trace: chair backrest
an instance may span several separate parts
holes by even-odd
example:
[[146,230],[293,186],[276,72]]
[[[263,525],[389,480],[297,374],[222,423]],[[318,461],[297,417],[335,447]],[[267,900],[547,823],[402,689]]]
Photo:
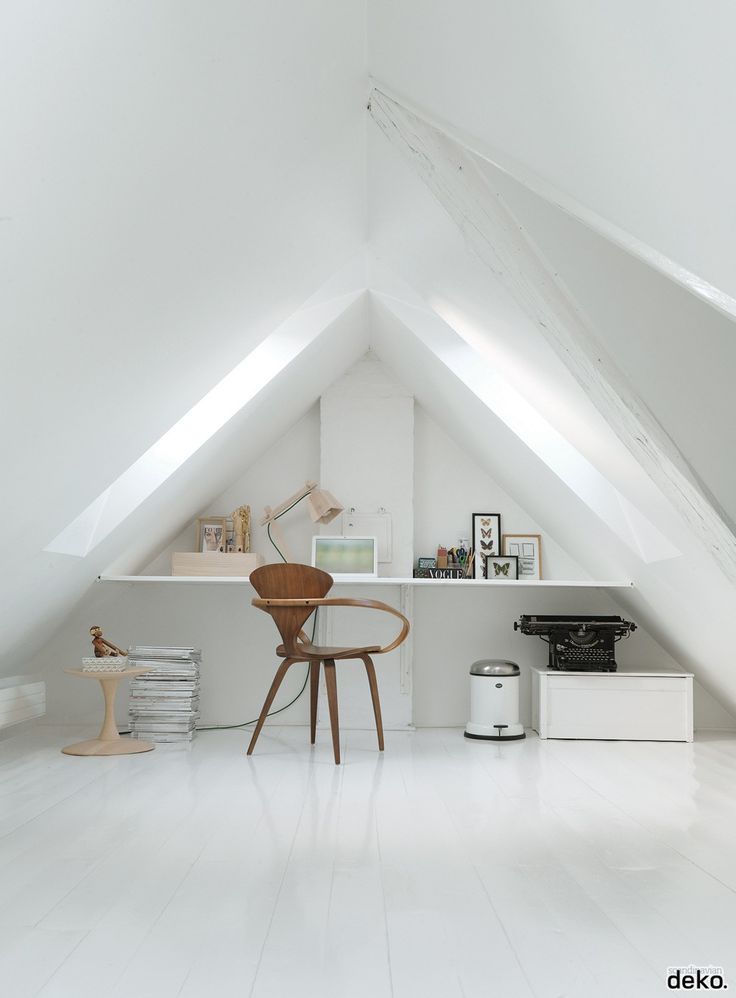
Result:
[[[306,565],[285,563],[265,565],[253,571],[250,575],[250,581],[261,599],[274,599],[323,598],[333,586],[333,577],[326,572]],[[314,611],[315,607],[260,607],[266,612],[270,613],[281,635],[287,655],[298,653],[295,642],[301,629]]]

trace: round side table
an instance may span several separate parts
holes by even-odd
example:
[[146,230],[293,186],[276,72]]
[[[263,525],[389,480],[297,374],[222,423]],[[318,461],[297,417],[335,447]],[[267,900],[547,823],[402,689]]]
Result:
[[78,669],[65,669],[68,674],[81,677],[99,680],[104,695],[105,713],[102,728],[97,738],[69,745],[61,750],[64,754],[80,756],[106,756],[147,752],[154,749],[154,744],[136,739],[121,738],[116,725],[114,715],[114,706],[118,685],[121,679],[140,675],[150,670],[143,668],[128,668],[117,672],[97,672]]

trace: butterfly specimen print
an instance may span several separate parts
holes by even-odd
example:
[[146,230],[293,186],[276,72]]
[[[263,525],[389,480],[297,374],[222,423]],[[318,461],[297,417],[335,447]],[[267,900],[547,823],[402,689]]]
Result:
[[518,579],[518,556],[508,556],[497,554],[486,555],[485,561],[486,563],[486,578],[491,581],[496,580],[501,581]]
[[501,551],[500,543],[501,539],[501,516],[497,513],[473,513],[472,518],[472,535],[471,545],[475,554],[473,562],[473,578],[478,579],[486,579],[486,556],[493,555],[500,555]]

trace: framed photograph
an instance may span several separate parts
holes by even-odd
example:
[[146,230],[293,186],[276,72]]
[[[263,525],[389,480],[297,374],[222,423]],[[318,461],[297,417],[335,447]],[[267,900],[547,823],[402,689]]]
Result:
[[418,569],[433,569],[437,568],[437,561],[435,557],[419,557],[417,565]]
[[518,557],[511,555],[487,555],[485,558],[487,580],[495,581],[518,580]]
[[212,516],[197,519],[197,551],[201,553],[212,553],[223,552],[227,551],[227,540],[228,526],[226,517],[218,516]]
[[482,579],[486,577],[485,572],[486,567],[485,556],[493,554],[501,554],[501,516],[497,513],[474,513],[472,517],[472,545],[474,556],[473,574],[475,579]]
[[502,554],[511,555],[518,557],[518,578],[528,580],[540,580],[542,576],[541,545],[541,534],[503,534],[502,539]]

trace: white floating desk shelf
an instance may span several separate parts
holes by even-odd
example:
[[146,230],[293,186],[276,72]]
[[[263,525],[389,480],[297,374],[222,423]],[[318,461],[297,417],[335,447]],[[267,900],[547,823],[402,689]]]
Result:
[[[581,588],[596,589],[634,588],[634,582],[626,580],[607,581],[593,580],[512,580],[438,579],[418,579],[407,577],[393,578],[360,578],[335,580],[335,585],[395,586],[434,587],[438,586],[499,588],[504,587],[527,588]],[[100,575],[97,581],[104,582],[145,583],[158,583],[178,585],[195,584],[205,584],[240,585],[249,583],[249,577],[157,576]]]

